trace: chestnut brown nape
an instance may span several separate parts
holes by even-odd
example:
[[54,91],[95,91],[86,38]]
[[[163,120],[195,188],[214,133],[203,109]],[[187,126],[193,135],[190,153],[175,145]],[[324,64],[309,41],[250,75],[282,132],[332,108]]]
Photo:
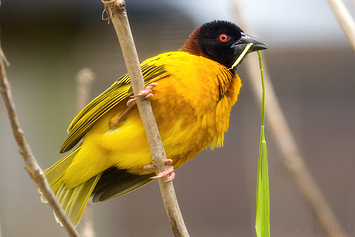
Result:
[[199,44],[199,35],[201,27],[200,25],[199,27],[194,30],[189,36],[189,37],[179,51],[190,53],[190,54],[198,56],[207,56],[202,50]]

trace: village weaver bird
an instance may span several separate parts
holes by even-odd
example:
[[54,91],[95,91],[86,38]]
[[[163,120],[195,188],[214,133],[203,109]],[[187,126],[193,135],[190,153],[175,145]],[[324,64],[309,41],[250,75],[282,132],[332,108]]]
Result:
[[[243,32],[237,25],[226,21],[214,21],[204,24],[194,30],[179,51],[163,53],[148,59],[141,63],[141,70],[147,87],[134,98],[128,74],[123,75],[110,87],[91,102],[74,118],[68,129],[69,133],[60,149],[61,153],[74,149],[67,155],[44,172],[45,176],[63,208],[74,225],[78,225],[90,196],[94,203],[114,198],[135,190],[152,181],[156,178],[165,177],[168,181],[174,178],[174,170],[193,158],[200,152],[208,147],[212,149],[223,146],[223,138],[228,129],[231,108],[236,103],[242,82],[236,72],[236,68],[230,68],[249,43],[253,43],[246,53],[269,48],[264,42]],[[148,144],[135,100],[149,98],[168,160],[166,162],[170,167],[167,172],[155,176]]]

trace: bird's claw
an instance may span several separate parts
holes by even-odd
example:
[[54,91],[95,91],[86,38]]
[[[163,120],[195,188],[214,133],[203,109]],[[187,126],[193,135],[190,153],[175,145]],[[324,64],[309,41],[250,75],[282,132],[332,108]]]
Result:
[[[156,179],[166,177],[165,182],[172,181],[175,177],[174,167],[172,165],[172,161],[171,159],[167,159],[165,162],[165,164],[167,164],[169,166],[168,169],[162,172],[155,176],[149,178],[152,179]],[[155,165],[151,164],[144,166],[143,169],[148,170],[155,169]]]
[[165,182],[172,181],[175,177],[174,167],[173,166],[169,166],[169,168],[167,170],[162,172],[155,176],[149,178],[153,179],[156,179],[166,177]]
[[129,99],[127,103],[127,106],[131,106],[135,104],[138,99],[148,99],[152,97],[153,95],[153,91],[152,89],[158,85],[157,83],[153,82],[146,85],[145,89],[142,90],[136,95],[131,96],[132,98],[133,99]]

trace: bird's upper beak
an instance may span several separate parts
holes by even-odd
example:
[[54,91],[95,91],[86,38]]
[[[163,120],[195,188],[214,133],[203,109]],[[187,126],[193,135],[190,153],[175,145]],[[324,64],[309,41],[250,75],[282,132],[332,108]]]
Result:
[[242,35],[240,39],[234,43],[231,47],[235,49],[236,54],[238,54],[242,52],[247,45],[247,44],[252,43],[254,44],[249,48],[248,53],[260,50],[268,49],[269,47],[266,43],[250,35],[246,34],[243,32],[240,34]]
[[242,32],[241,34],[241,38],[234,43],[230,48],[234,48],[235,61],[234,61],[233,65],[231,65],[230,69],[233,69],[240,63],[247,53],[265,49],[268,49],[268,45],[264,42],[254,37],[249,35]]

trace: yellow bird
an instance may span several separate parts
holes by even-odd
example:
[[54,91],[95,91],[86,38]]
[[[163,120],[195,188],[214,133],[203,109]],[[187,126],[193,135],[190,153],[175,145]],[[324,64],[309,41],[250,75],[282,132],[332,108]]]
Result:
[[[166,176],[169,181],[174,177],[173,168],[177,168],[196,156],[199,152],[209,147],[212,149],[223,146],[223,138],[228,129],[231,108],[236,103],[241,86],[241,82],[235,70],[230,68],[243,51],[248,43],[253,43],[247,53],[269,48],[264,42],[244,33],[237,25],[226,21],[214,21],[204,24],[193,31],[185,43],[179,51],[163,53],[144,61],[140,66],[147,86],[140,96],[150,98],[151,104],[171,169],[158,177]],[[59,152],[65,152],[74,148],[70,153],[45,171],[45,175],[51,187],[65,211],[74,225],[78,224],[88,201],[91,196],[94,203],[100,202],[126,194],[152,181],[155,174],[154,169],[149,169],[152,161],[148,144],[140,117],[136,105],[130,99],[132,92],[129,75],[125,74],[109,88],[87,105],[73,120],[68,129],[69,133]]]

